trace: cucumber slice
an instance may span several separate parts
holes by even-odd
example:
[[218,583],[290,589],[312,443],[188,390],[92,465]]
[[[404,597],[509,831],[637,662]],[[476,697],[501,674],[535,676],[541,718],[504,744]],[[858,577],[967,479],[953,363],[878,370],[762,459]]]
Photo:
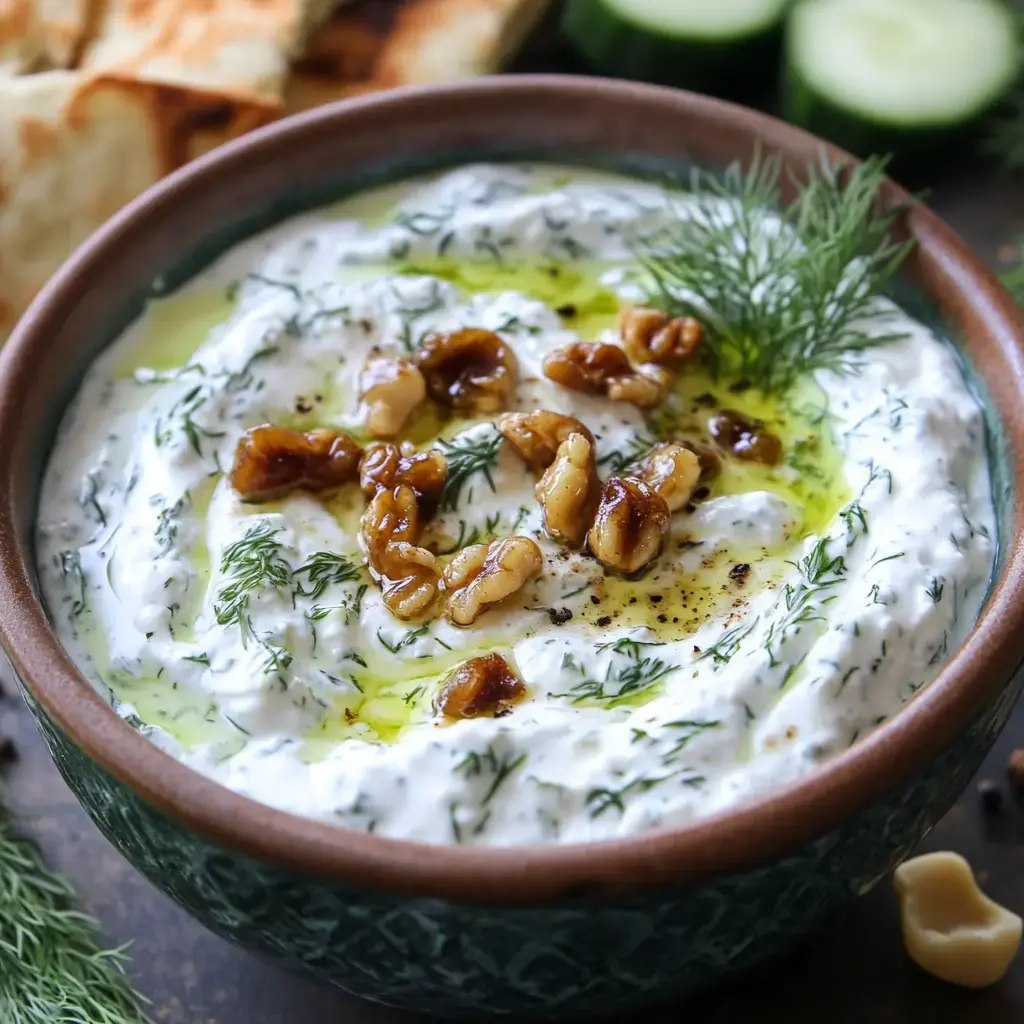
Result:
[[787,119],[861,156],[891,152],[898,166],[956,144],[1004,97],[1017,79],[1021,68],[1021,41],[1013,11],[1001,0],[798,0],[787,21],[783,114]]
[[568,0],[562,26],[569,40],[596,71],[617,77],[632,78],[712,92],[735,92],[760,80],[761,85],[773,75],[781,42],[783,16],[791,0]]

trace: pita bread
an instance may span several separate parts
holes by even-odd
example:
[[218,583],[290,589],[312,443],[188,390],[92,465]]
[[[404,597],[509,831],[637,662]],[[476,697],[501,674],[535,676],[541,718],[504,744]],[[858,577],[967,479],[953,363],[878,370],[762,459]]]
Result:
[[92,80],[78,72],[59,70],[32,75],[0,79],[0,339],[5,338],[32,298],[65,258],[114,212],[170,170],[151,95],[115,81]]
[[41,26],[39,22],[34,0],[0,0],[0,75],[21,74],[32,70],[43,61],[45,53]]
[[414,0],[399,11],[375,69],[374,81],[382,88],[411,84],[429,84],[494,73],[510,62],[545,12],[549,0]]
[[101,0],[35,0],[45,51],[49,65],[56,68],[69,68],[76,62],[79,50],[91,28],[94,17],[98,16]]
[[194,88],[229,99],[279,108],[290,55],[300,49],[313,12],[330,11],[327,0],[214,0],[110,0],[96,38],[87,49],[82,64],[85,69],[115,74],[120,77]]

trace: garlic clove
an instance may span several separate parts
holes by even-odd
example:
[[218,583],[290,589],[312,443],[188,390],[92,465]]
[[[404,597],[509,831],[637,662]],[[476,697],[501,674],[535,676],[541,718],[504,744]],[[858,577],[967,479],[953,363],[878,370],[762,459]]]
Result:
[[896,868],[893,879],[899,902],[904,943],[911,958],[926,971],[945,981],[966,987],[979,988],[992,985],[1004,975],[1018,950],[1022,934],[1022,918],[988,898],[979,888],[969,865],[963,857],[947,850],[912,858]]

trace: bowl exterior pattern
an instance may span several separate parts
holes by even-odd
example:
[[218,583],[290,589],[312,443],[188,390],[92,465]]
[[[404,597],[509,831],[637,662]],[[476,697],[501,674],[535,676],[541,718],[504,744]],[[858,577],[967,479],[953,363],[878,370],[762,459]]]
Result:
[[786,857],[744,872],[718,875],[697,884],[648,887],[635,894],[567,892],[562,900],[538,905],[457,902],[404,896],[303,875],[214,844],[158,811],[77,748],[21,683],[29,707],[63,777],[103,833],[153,883],[218,934],[252,950],[365,997],[416,1010],[451,1015],[490,1013],[538,1015],[604,1013],[690,991],[780,953],[851,899],[877,884],[953,804],[995,741],[1020,693],[1024,675],[1018,670],[993,702],[926,769],[835,829]]

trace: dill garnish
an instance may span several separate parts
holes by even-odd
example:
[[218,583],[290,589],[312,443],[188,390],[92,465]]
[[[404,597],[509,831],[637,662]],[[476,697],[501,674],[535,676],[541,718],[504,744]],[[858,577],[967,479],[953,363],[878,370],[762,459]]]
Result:
[[796,564],[801,577],[796,584],[786,584],[783,591],[786,612],[778,622],[773,622],[765,639],[765,648],[772,666],[777,664],[775,653],[778,646],[789,632],[806,623],[824,620],[820,606],[834,599],[829,595],[816,604],[817,597],[839,583],[847,570],[842,556],[828,557],[827,546],[831,538],[826,537],[818,540],[811,552]]
[[393,644],[389,643],[383,636],[379,628],[377,632],[377,639],[390,653],[394,654],[403,648],[412,644],[421,637],[428,633],[428,627],[424,625],[408,631],[407,633]]
[[309,590],[304,589],[300,581],[295,594],[317,600],[329,586],[358,581],[361,575],[359,567],[346,556],[326,551],[315,552],[302,566],[293,571],[295,577],[308,576]]
[[242,629],[243,643],[253,630],[248,611],[251,594],[261,590],[272,590],[287,586],[291,579],[290,565],[280,555],[282,546],[276,537],[280,529],[265,519],[248,529],[242,539],[227,546],[224,550],[221,562],[221,573],[230,580],[219,592],[214,611],[217,623],[221,625],[237,624]]
[[35,844],[16,836],[0,810],[0,962],[0,1019],[18,1024],[49,1024],[59,1021],[105,1024],[138,1024],[149,1019],[140,1008],[146,1000],[132,990],[125,976],[126,959],[124,948],[102,950],[95,944],[96,921],[70,907],[75,895],[68,881],[46,868]]
[[515,770],[525,762],[527,755],[523,753],[514,758],[510,755],[503,759],[499,759],[492,746],[488,745],[483,752],[470,751],[454,769],[468,777],[489,775],[491,780],[487,790],[481,800],[481,806],[486,806],[493,798],[501,786]]
[[647,301],[672,313],[693,315],[705,322],[705,357],[714,371],[738,376],[767,393],[783,393],[800,375],[824,368],[843,371],[853,354],[899,336],[870,328],[878,323],[875,300],[895,274],[912,243],[895,241],[888,234],[899,211],[881,211],[877,194],[885,176],[885,161],[874,157],[852,171],[830,165],[824,157],[808,165],[805,184],[794,180],[797,196],[788,206],[781,203],[781,158],[756,155],[747,171],[733,163],[721,179],[696,169],[690,182],[692,212],[642,244],[638,257],[652,278]]
[[715,664],[727,664],[738,649],[743,639],[751,633],[756,625],[757,619],[748,626],[740,625],[724,631],[716,642],[702,651],[699,660],[710,657]]
[[447,474],[441,508],[448,510],[456,510],[464,487],[469,480],[478,474],[482,475],[493,493],[495,485],[491,474],[499,458],[502,436],[493,426],[488,432],[475,434],[471,436],[461,436],[450,442],[440,441],[439,446],[447,462]]
[[72,607],[72,613],[76,618],[87,608],[86,587],[86,582],[81,564],[80,553],[76,550],[68,549],[60,552],[58,556],[59,564],[62,575],[66,581],[70,577],[77,578],[79,595],[73,602]]
[[625,811],[625,799],[634,793],[641,793],[646,792],[668,779],[670,775],[658,777],[637,777],[617,790],[606,788],[596,788],[589,791],[586,796],[586,803],[589,809],[591,819],[599,817],[609,810],[614,808],[622,815]]
[[637,434],[630,437],[626,444],[625,450],[615,450],[604,454],[597,459],[597,464],[613,475],[620,473],[628,466],[639,461],[647,455],[658,442],[656,438],[643,434]]
[[607,706],[613,707],[622,701],[647,691],[679,667],[645,653],[644,648],[662,646],[660,642],[639,641],[624,637],[615,641],[598,645],[596,649],[600,652],[610,650],[619,657],[609,663],[603,678],[585,678],[567,693],[558,695],[570,697],[573,703],[590,700],[607,702]]

